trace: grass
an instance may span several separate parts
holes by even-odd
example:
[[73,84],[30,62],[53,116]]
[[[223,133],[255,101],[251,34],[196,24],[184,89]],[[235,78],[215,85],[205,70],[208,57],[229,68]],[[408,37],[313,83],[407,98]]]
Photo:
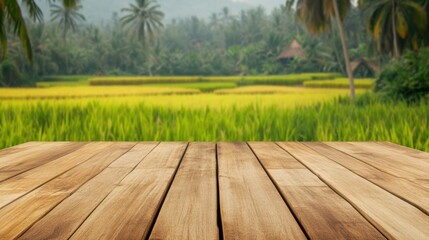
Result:
[[197,89],[201,91],[202,92],[212,92],[216,90],[223,89],[229,89],[237,87],[237,84],[232,82],[198,82],[194,83],[188,83],[158,84],[149,84],[145,86],[163,87],[167,87],[171,88],[176,87],[176,88]]
[[129,86],[104,86],[100,87],[80,86],[74,87],[62,87],[40,88],[0,88],[0,99],[46,99],[77,98],[100,97],[129,96],[159,95],[184,94],[193,94],[200,93],[200,91],[195,89],[191,89],[172,87],[151,87]]
[[36,86],[40,88],[57,87],[63,87],[68,86],[66,87],[75,86],[85,86],[89,85],[89,80],[92,76],[82,75],[72,75],[70,76],[47,76],[42,79],[42,81],[37,82]]
[[[423,150],[429,151],[429,108],[427,103],[409,106],[404,103],[381,103],[376,101],[360,102],[326,100],[319,104],[286,108],[281,106],[289,103],[276,96],[285,97],[289,95],[264,95],[260,96],[248,95],[240,96],[232,95],[241,101],[260,97],[259,101],[247,102],[242,105],[230,103],[228,107],[210,108],[193,108],[173,106],[160,106],[144,99],[137,100],[133,103],[117,101],[113,98],[109,99],[71,99],[54,101],[38,100],[10,100],[0,102],[0,137],[0,148],[6,147],[29,141],[196,141],[365,141],[388,141]],[[272,102],[266,105],[266,97],[273,97]],[[189,96],[168,96],[174,99]],[[224,96],[209,95],[213,97],[226,97]],[[155,98],[165,96],[149,96]]]
[[[232,89],[217,90],[213,93],[225,95],[242,94],[285,94],[292,95],[295,97],[300,98],[300,94],[301,95],[306,98],[309,98],[323,100],[323,96],[337,96],[343,94],[347,94],[347,91],[340,89],[329,89],[321,91],[320,89],[315,89],[299,87],[272,86],[243,86],[245,87],[240,87]],[[359,91],[360,93],[364,91]]]
[[251,104],[257,104],[265,106],[280,103],[282,108],[292,108],[298,106],[303,106],[317,103],[326,100],[334,99],[340,96],[344,96],[348,94],[348,89],[332,89],[326,90],[291,87],[269,86],[250,86],[231,89],[218,90],[214,93],[202,93],[200,90],[174,87],[119,86],[100,86],[94,87],[86,86],[80,87],[59,87],[32,89],[0,89],[0,99],[7,101],[11,104],[20,100],[26,101],[31,100],[56,99],[57,101],[61,99],[76,99],[77,102],[87,102],[97,98],[104,97],[103,102],[110,104],[114,104],[118,103],[130,105],[135,105],[143,102],[149,105],[178,108],[216,108],[232,106],[241,106]]
[[[304,84],[305,87],[314,88],[349,88],[350,84],[349,85],[349,80],[345,78],[337,78],[339,79],[329,80],[309,81],[305,81]],[[367,89],[372,89],[374,85],[374,80],[372,79],[355,79],[355,86],[356,88]]]
[[334,73],[307,73],[305,74],[296,74],[272,76],[166,76],[144,77],[98,77],[89,79],[89,83],[91,86],[122,85],[138,85],[158,83],[185,83],[208,82],[227,82],[236,83],[240,85],[252,85],[256,84],[275,85],[298,85],[307,80],[328,79],[332,79],[341,75]]

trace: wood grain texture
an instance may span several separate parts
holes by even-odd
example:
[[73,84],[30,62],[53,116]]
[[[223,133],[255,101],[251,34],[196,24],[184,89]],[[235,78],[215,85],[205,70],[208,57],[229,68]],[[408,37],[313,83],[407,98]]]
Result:
[[218,143],[218,150],[219,183],[220,197],[220,208],[222,223],[223,233],[224,239],[307,239],[277,190],[260,164],[246,143]]
[[301,143],[279,143],[279,145],[287,151],[308,168],[328,185],[347,200],[367,219],[388,238],[395,239],[429,239],[429,216],[410,204],[386,191],[322,155]]
[[304,144],[321,154],[334,161],[362,177],[395,195],[415,206],[424,212],[429,215],[429,190],[409,180],[391,175],[354,158],[323,143],[306,143]]
[[17,153],[23,151],[27,150],[27,149],[39,146],[45,144],[44,142],[29,142],[21,144],[15,146],[0,150],[0,157]]
[[69,154],[43,165],[32,169],[28,171],[10,178],[6,181],[0,182],[0,209],[5,206],[42,185],[74,167],[86,161],[95,155],[114,145],[114,143],[89,143]]
[[86,182],[96,176],[112,162],[125,153],[135,144],[131,143],[116,143],[111,146],[82,164],[59,176],[19,199],[1,209],[0,210],[0,236],[5,239],[15,239],[25,232],[26,230],[63,200],[70,195]]
[[156,215],[161,205],[187,146],[187,143],[161,143],[111,192],[78,229],[72,236],[71,239],[139,239],[146,238],[153,223]]
[[405,155],[400,155],[381,146],[372,143],[358,142],[343,143],[333,142],[329,142],[328,145],[352,156],[380,170],[398,177],[407,179],[423,186],[429,189],[429,163],[422,161],[416,161]]
[[375,228],[356,210],[346,201],[297,160],[274,143],[248,143],[258,158],[265,167],[287,201],[290,207],[311,239],[385,239],[385,237]]
[[85,143],[73,143],[70,142],[66,143],[48,143],[38,146],[33,146],[32,148],[13,154],[0,158],[0,182],[24,172],[59,158],[70,153],[83,146]]
[[216,164],[216,145],[213,143],[190,143],[179,169],[170,188],[155,224],[150,239],[193,239],[197,240],[204,239],[218,239],[219,233],[217,225],[217,187]]
[[137,166],[158,143],[139,143],[126,153],[116,160],[98,175],[86,183],[68,198],[63,201],[22,235],[19,239],[37,240],[50,239],[68,239],[107,195],[114,189],[119,182]]
[[422,151],[410,148],[396,144],[388,142],[377,142],[373,144],[375,144],[382,147],[386,149],[387,151],[396,153],[409,159],[423,161],[429,163],[429,153],[427,152]]

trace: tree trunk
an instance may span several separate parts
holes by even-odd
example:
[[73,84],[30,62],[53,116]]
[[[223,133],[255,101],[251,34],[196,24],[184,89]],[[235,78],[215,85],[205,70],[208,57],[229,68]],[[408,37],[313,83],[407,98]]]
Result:
[[396,6],[395,8],[396,0],[393,0],[392,7],[392,33],[394,49],[394,58],[397,59],[398,59],[400,54],[399,55],[398,38],[396,26],[396,13],[395,15]]
[[340,16],[339,11],[337,0],[333,0],[333,4],[335,13],[336,20],[339,30],[342,44],[347,73],[349,78],[350,90],[350,98],[353,100],[355,97],[355,91],[354,80],[352,71],[349,57],[348,53],[346,36],[343,23]]
[[69,73],[69,61],[68,57],[67,40],[67,34],[66,27],[63,33],[64,48],[65,54],[65,68],[67,69],[65,69],[67,76]]

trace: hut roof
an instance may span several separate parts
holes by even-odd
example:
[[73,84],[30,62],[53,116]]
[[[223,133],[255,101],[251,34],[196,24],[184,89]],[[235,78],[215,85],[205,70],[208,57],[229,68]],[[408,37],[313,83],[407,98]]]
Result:
[[375,73],[379,72],[380,70],[380,65],[374,62],[370,62],[363,59],[359,59],[361,60],[356,60],[352,62],[351,63],[352,72],[354,73],[359,67],[363,65],[364,66],[369,69]]
[[304,50],[300,44],[295,40],[293,40],[291,44],[281,52],[277,59],[280,60],[285,60],[295,58],[300,58],[305,59],[306,57],[305,51]]

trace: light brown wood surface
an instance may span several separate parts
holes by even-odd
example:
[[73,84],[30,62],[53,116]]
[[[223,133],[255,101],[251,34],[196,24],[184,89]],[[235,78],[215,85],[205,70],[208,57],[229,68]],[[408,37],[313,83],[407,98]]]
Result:
[[300,239],[429,239],[429,210],[428,153],[384,142],[356,143],[278,143],[266,142],[232,143],[142,142],[91,142],[81,143],[59,142],[30,142],[0,151],[0,239],[108,239]]
[[12,147],[0,150],[0,157],[1,157],[14,154],[20,152],[24,151],[30,148],[32,148],[46,144],[49,144],[45,142],[28,142],[26,143],[20,144]]
[[360,176],[380,187],[401,198],[412,204],[429,215],[429,190],[409,180],[392,175],[382,171],[344,153],[323,143],[306,143],[304,144],[333,161],[336,162]]
[[429,163],[429,153],[410,148],[395,144],[388,142],[375,142],[377,143],[372,143],[377,146],[381,146],[385,148],[390,152],[395,152],[401,154],[404,158],[411,159],[418,159]]
[[187,147],[187,143],[161,143],[124,179],[120,183],[104,200],[94,211],[71,237],[71,239],[142,239],[146,237],[149,233],[150,228],[161,205],[170,183]]
[[426,187],[429,189],[429,163],[423,161],[415,160],[410,157],[402,156],[381,146],[374,146],[374,144],[366,143],[343,143],[334,142],[325,144],[333,147],[358,159],[380,170],[398,177],[404,178]]
[[367,219],[375,226],[386,236],[393,239],[429,239],[429,216],[410,204],[386,191],[331,160],[327,158],[301,143],[280,143],[278,144],[292,155],[348,201]]
[[223,235],[225,239],[305,239],[305,236],[283,199],[246,143],[218,143],[218,150],[219,178],[220,204],[220,209],[222,221]]
[[149,239],[193,239],[197,240],[204,239],[208,240],[213,239],[218,239],[219,235],[217,224],[217,191],[216,168],[216,147],[215,143],[190,143],[190,144],[160,212],[151,235]]
[[47,143],[49,144],[38,146],[33,146],[32,148],[13,154],[0,158],[0,182],[24,172],[59,158],[70,153],[83,146],[85,143]]
[[95,155],[103,151],[107,148],[113,146],[113,143],[89,143],[75,151],[74,152],[55,160],[8,179],[6,181],[0,182],[0,208],[1,208],[30,192],[40,186],[72,168],[86,161]]
[[258,158],[265,167],[273,180],[279,188],[286,201],[301,223],[310,238],[315,239],[385,239],[385,237],[375,228],[356,210],[346,201],[303,165],[274,143],[248,143]]
[[58,204],[86,182],[98,174],[112,162],[125,153],[135,144],[131,143],[117,143],[94,156],[89,160],[52,180],[14,202],[0,209],[0,236],[8,239],[12,239],[19,236],[32,225]]
[[[139,143],[126,153],[116,160],[98,175],[90,180],[77,191],[62,202],[35,224],[18,239],[38,240],[49,239],[68,239],[92,212],[96,208],[121,180],[125,177],[156,147],[157,143]],[[59,222],[58,219],[65,219]]]

